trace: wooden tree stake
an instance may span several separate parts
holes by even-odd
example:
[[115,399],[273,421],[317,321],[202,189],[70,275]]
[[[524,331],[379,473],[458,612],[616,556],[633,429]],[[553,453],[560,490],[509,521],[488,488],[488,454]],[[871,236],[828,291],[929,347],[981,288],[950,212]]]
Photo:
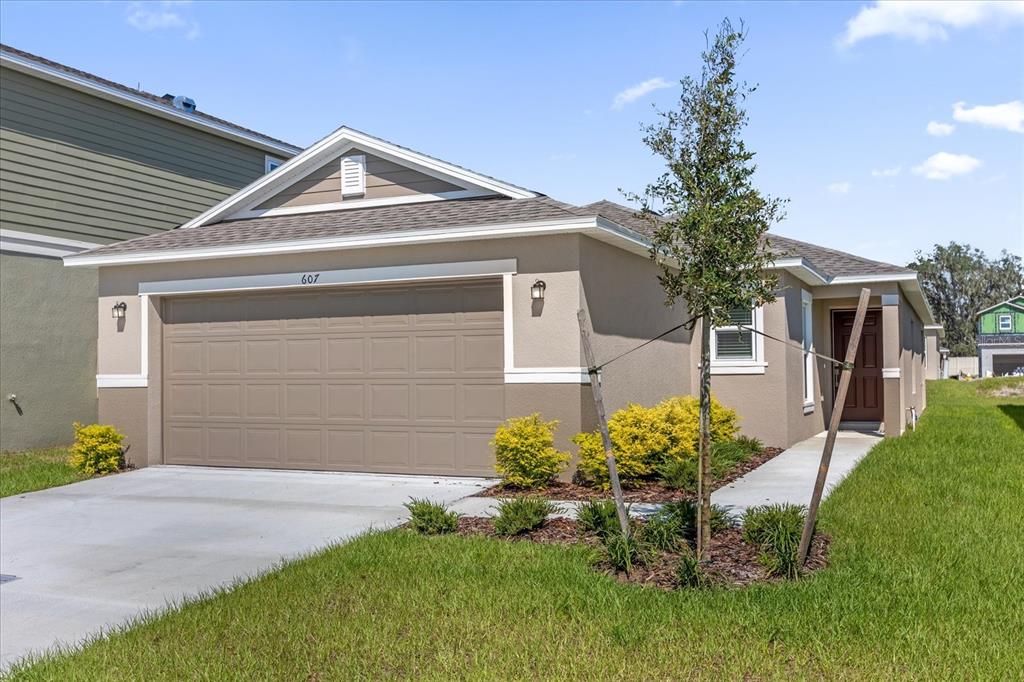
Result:
[[813,535],[817,512],[823,493],[829,469],[832,454],[842,416],[843,409],[862,332],[870,296],[870,289],[862,288],[837,392],[834,400],[829,427],[823,451],[798,550],[798,567],[805,564]]
[[629,534],[629,522],[612,447],[603,400],[598,369],[594,358],[589,336],[586,312],[581,309],[577,312],[584,355],[586,362],[601,435],[605,451],[606,462],[609,470],[609,476],[621,531],[624,536]]

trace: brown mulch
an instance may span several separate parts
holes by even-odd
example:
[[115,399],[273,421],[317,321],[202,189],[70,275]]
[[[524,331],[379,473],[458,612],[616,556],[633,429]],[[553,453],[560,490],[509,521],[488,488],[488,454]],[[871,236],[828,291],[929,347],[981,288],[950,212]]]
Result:
[[[780,578],[770,575],[758,561],[759,551],[743,541],[741,529],[736,528],[718,532],[712,537],[708,561],[704,566],[712,585],[718,587],[742,587],[756,583],[777,582]],[[490,518],[478,517],[460,517],[457,533],[466,536],[484,536],[512,541],[527,541],[545,544],[583,544],[600,547],[600,540],[594,533],[583,533],[574,520],[559,518],[550,519],[539,528],[524,534],[507,538],[496,534]],[[595,569],[612,576],[621,582],[670,590],[676,588],[676,574],[681,555],[675,552],[657,552],[645,565],[638,565],[628,574],[616,570],[603,561],[596,564]],[[830,539],[827,535],[816,534],[805,567],[805,574],[826,567]]]
[[[539,494],[549,499],[568,501],[583,501],[608,498],[609,492],[602,489],[567,481],[554,481],[546,487],[539,490],[515,488],[500,483],[476,493],[475,497],[519,497]],[[695,499],[695,493],[671,488],[657,481],[645,481],[638,487],[624,490],[623,495],[626,502],[633,503],[654,503],[685,499]],[[746,461],[737,465],[722,477],[713,481],[711,485],[712,491],[722,487],[751,471],[783,452],[781,448],[767,447]]]

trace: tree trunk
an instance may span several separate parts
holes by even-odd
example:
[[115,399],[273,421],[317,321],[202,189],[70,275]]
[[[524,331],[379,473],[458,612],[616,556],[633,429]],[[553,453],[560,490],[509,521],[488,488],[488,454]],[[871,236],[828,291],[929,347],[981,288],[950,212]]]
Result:
[[710,342],[711,326],[709,320],[706,316],[701,321],[700,372],[699,418],[699,461],[697,483],[698,502],[697,527],[697,557],[701,560],[707,559],[710,536],[711,493],[709,482],[709,467],[711,443],[710,430]]

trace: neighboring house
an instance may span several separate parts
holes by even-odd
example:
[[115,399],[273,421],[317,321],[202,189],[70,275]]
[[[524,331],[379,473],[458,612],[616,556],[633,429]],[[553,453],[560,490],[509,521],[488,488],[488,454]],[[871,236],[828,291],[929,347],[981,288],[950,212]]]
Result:
[[1019,295],[978,312],[977,341],[981,377],[1009,375],[1024,366],[1024,295]]
[[[188,98],[159,97],[5,46],[0,46],[0,358],[0,451],[69,443],[72,421],[92,422],[97,419],[96,320],[97,272],[64,269],[59,258],[104,244],[165,231],[204,211],[299,151],[296,147],[203,113]],[[111,321],[109,309],[100,323]]]
[[[100,388],[100,418],[126,431],[136,465],[161,463],[406,473],[493,474],[490,441],[501,419],[535,412],[559,421],[558,445],[567,448],[574,432],[595,428],[594,406],[582,357],[577,310],[588,311],[597,361],[605,361],[688,319],[681,306],[667,307],[648,251],[650,226],[630,209],[608,202],[575,206],[343,127],[218,205],[175,229],[64,257],[74,272],[99,268],[99,372],[112,382]],[[733,311],[731,319],[791,343],[723,327],[714,332],[713,392],[742,416],[742,430],[781,447],[821,432],[831,412],[836,371],[807,350],[843,357],[860,287],[870,287],[873,295],[844,417],[900,435],[911,416],[925,408],[924,327],[934,322],[914,271],[782,237],[770,237],[780,281],[779,298],[763,307]],[[679,330],[606,367],[601,377],[609,410],[697,391],[698,330]],[[110,319],[112,308],[126,307],[124,319]]]

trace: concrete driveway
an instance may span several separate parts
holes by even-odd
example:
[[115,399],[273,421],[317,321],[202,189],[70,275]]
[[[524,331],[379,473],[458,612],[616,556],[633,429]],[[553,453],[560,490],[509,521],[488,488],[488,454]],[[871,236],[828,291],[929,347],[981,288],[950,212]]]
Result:
[[72,644],[143,612],[270,569],[281,560],[299,556],[371,529],[392,526],[407,518],[402,503],[415,496],[451,503],[488,485],[484,479],[317,473],[181,467],[153,467],[0,500],[0,572],[5,576],[0,586],[0,670],[29,651],[42,651],[59,643]]

